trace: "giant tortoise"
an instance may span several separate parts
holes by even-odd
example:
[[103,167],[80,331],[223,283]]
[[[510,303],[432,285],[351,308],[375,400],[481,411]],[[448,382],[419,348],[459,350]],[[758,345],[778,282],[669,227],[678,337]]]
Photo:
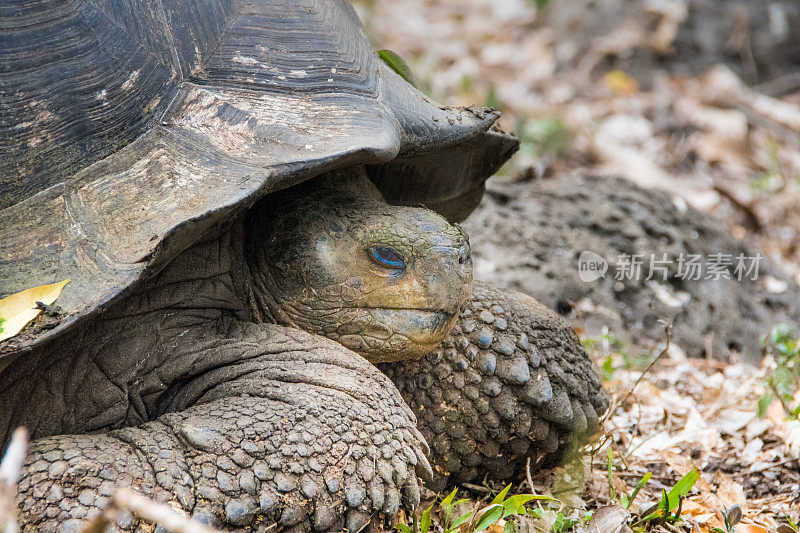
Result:
[[[594,370],[569,327],[529,297],[473,282],[468,238],[459,226],[481,199],[485,180],[514,152],[517,140],[493,127],[497,112],[482,108],[455,109],[433,103],[375,56],[351,6],[345,0],[32,0],[4,4],[0,39],[0,296],[33,286],[70,279],[50,315],[0,346],[0,445],[18,425],[27,427],[34,438],[17,497],[23,528],[32,531],[74,531],[100,510],[117,487],[129,486],[221,528],[236,529],[359,530],[371,519],[415,506],[419,499],[419,474],[435,487],[484,477],[508,478],[557,460],[570,445],[595,430],[608,401]],[[151,530],[131,515],[118,524],[122,530]]]

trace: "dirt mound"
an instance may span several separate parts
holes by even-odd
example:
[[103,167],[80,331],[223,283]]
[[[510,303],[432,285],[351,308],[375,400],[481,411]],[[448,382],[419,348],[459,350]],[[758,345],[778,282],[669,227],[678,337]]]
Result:
[[[627,180],[579,173],[526,183],[493,185],[481,207],[466,223],[475,257],[476,277],[526,292],[565,316],[570,316],[591,336],[599,335],[604,326],[639,346],[650,346],[664,339],[660,318],[673,322],[673,341],[689,355],[728,359],[735,352],[754,362],[763,354],[759,338],[778,322],[800,323],[800,288],[752,246],[730,236],[722,223],[663,192],[641,189]],[[582,252],[588,252],[584,258],[609,265],[603,276],[591,281],[582,281],[578,266]]]

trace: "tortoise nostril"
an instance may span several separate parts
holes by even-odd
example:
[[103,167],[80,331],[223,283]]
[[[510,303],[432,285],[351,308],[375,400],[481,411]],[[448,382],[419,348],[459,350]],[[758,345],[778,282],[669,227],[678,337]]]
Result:
[[461,266],[469,262],[469,258],[470,250],[468,245],[462,245],[459,250],[459,257],[458,261]]

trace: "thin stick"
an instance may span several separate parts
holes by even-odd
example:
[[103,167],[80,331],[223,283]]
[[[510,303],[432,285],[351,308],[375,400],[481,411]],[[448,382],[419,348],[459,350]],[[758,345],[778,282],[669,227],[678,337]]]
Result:
[[470,483],[462,483],[462,486],[469,489],[481,492],[487,493],[491,493],[491,490],[485,487],[478,485]]
[[0,465],[0,531],[7,533],[19,533],[19,526],[17,521],[15,500],[17,493],[16,484],[20,476],[21,470],[26,456],[28,443],[28,432],[23,428],[18,428],[14,433],[10,443]]
[[531,458],[527,456],[526,467],[526,472],[527,482],[529,486],[531,493],[535,495],[536,491],[533,484],[530,467],[531,463]]
[[664,348],[653,360],[643,372],[642,372],[624,398],[611,409],[610,408],[603,420],[603,424],[615,413],[617,409],[627,401],[644,377],[653,367],[668,351],[670,347],[671,337],[671,329],[672,325],[668,322],[664,322],[666,339],[666,343]]
[[218,530],[210,528],[188,517],[177,512],[168,505],[157,503],[128,488],[122,488],[117,490],[108,506],[83,529],[82,533],[97,533],[104,532],[108,526],[112,524],[115,516],[119,510],[126,510],[145,521],[157,524],[170,531],[177,533],[222,533]]
[[759,84],[752,88],[755,92],[762,93],[772,97],[781,97],[787,93],[795,90],[800,87],[800,71],[795,71],[783,75],[764,83]]
[[14,433],[0,465],[0,480],[9,485],[16,485],[20,475],[22,465],[26,456],[28,441],[28,431],[24,428],[17,428]]
[[750,470],[746,472],[748,474],[759,473],[770,469],[776,467],[792,463],[799,460],[795,458],[791,458],[784,460],[777,463],[771,463],[763,467],[754,470]]

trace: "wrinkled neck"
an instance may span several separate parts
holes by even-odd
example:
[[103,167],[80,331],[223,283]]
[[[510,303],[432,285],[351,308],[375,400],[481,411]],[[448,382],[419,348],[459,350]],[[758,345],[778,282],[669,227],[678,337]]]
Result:
[[271,323],[293,327],[298,327],[291,318],[281,307],[273,295],[277,293],[277,287],[268,268],[260,262],[257,254],[249,252],[245,243],[245,259],[244,263],[247,271],[249,281],[248,285],[247,304],[252,316],[253,321],[257,323]]

